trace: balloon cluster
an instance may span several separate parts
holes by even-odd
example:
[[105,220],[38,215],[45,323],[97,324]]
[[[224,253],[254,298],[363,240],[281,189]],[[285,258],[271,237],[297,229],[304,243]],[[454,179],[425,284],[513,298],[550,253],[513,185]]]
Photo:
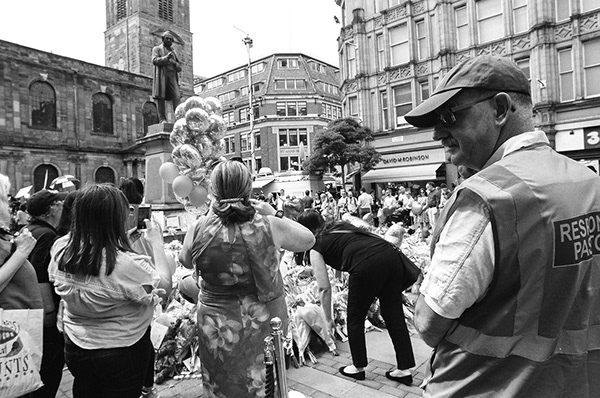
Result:
[[172,184],[173,191],[177,200],[184,205],[186,210],[195,213],[204,213],[210,202],[210,183],[209,176],[211,166],[223,156],[223,140],[226,130],[226,124],[221,116],[222,108],[220,102],[214,97],[204,98],[194,96],[189,98],[175,109],[175,122],[170,137],[170,142],[173,147],[171,157],[173,162],[164,162],[159,169],[159,176],[167,183]]

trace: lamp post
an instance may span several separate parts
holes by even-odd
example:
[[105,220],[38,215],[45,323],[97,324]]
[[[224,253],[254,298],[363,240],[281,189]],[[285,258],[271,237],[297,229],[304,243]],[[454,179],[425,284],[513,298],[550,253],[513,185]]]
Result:
[[253,40],[248,35],[242,40],[246,47],[248,55],[248,85],[249,107],[249,134],[251,157],[251,171],[253,175],[256,171],[255,146],[254,137],[254,118],[253,101],[252,78],[251,61],[250,50],[253,44]]

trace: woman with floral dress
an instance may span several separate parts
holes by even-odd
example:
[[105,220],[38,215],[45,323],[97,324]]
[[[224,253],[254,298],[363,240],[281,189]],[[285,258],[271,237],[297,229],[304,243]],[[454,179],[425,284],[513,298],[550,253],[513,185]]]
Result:
[[294,221],[282,217],[282,212],[277,212],[269,204],[251,199],[252,179],[249,171],[241,162],[227,161],[217,165],[211,175],[212,192],[214,197],[210,212],[195,222],[186,235],[180,257],[181,264],[189,268],[194,267],[200,284],[198,319],[200,350],[204,394],[208,397],[265,397],[264,338],[271,334],[270,321],[273,317],[279,317],[287,328],[287,311],[283,289],[283,281],[279,268],[281,249],[297,252],[307,251],[314,243],[314,237],[310,231]]

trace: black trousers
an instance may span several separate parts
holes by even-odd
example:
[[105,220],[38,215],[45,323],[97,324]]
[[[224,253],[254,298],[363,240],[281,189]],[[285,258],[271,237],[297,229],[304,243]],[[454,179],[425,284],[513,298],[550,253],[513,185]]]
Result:
[[379,298],[382,316],[384,320],[395,351],[398,369],[407,369],[415,366],[414,356],[411,341],[405,321],[402,305],[401,279],[403,270],[398,255],[394,249],[391,248],[380,253],[375,254],[353,268],[349,275],[347,326],[350,350],[354,366],[359,367],[365,367],[368,363],[364,329],[364,323],[369,309],[375,298]]
[[55,398],[61,382],[65,362],[64,355],[64,338],[63,334],[59,332],[55,325],[43,329],[43,348],[40,375],[43,382],[44,386],[29,395],[35,398]]

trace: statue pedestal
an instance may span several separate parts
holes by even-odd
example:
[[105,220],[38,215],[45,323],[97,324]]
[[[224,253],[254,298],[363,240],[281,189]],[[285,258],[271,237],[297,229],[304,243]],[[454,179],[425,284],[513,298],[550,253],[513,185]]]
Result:
[[148,127],[148,134],[136,141],[136,146],[145,146],[145,203],[150,204],[152,208],[153,215],[165,232],[170,231],[186,231],[189,224],[195,220],[195,216],[184,210],[184,206],[175,198],[171,185],[163,181],[159,174],[159,169],[163,163],[171,161],[171,153],[173,148],[169,140],[173,125],[170,123],[159,123]]

